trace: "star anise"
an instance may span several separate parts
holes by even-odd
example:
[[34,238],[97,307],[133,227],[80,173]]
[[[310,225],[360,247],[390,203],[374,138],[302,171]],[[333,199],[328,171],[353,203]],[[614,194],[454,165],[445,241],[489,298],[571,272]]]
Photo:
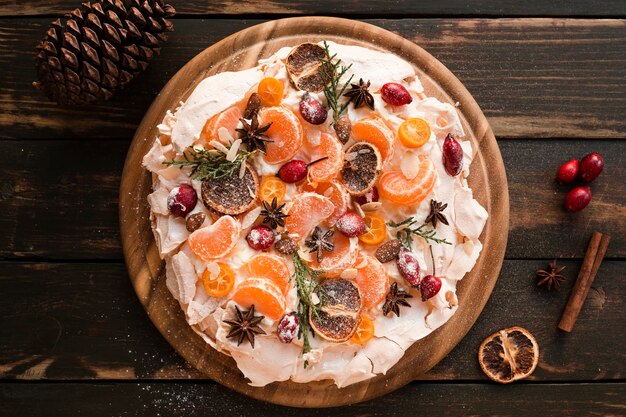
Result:
[[361,107],[364,103],[372,110],[374,110],[374,98],[368,90],[370,86],[370,81],[364,82],[363,79],[359,79],[359,84],[351,84],[351,88],[343,95],[349,98],[349,101],[353,102],[355,109]]
[[259,149],[264,152],[266,151],[266,142],[272,142],[265,133],[273,123],[271,122],[264,126],[259,126],[258,116],[254,115],[253,116],[250,123],[246,119],[240,118],[243,128],[237,128],[236,131],[239,135],[238,136],[246,146],[248,151],[252,151]]
[[557,267],[555,258],[555,260],[549,263],[547,270],[540,269],[535,273],[539,279],[537,283],[538,286],[545,285],[549,291],[553,289],[557,290],[560,288],[561,284],[566,278],[561,274],[565,267]]
[[264,316],[255,316],[255,307],[253,304],[249,310],[242,312],[237,305],[236,307],[236,320],[224,320],[223,322],[231,326],[229,333],[227,334],[227,338],[238,338],[238,346],[242,343],[244,339],[247,339],[251,346],[254,348],[255,340],[255,335],[260,334],[267,334],[264,330],[259,327],[260,322],[264,319]]
[[430,203],[430,212],[426,219],[425,218],[425,223],[431,223],[434,229],[436,228],[438,221],[446,225],[449,225],[449,223],[443,212],[447,207],[447,203],[443,204],[433,199]]
[[285,205],[285,203],[278,205],[276,196],[274,197],[271,204],[269,204],[265,201],[262,202],[263,210],[261,210],[260,215],[264,217],[262,224],[268,224],[270,228],[275,229],[280,226],[283,227],[286,225],[283,219],[290,215],[283,213],[282,209]]
[[305,245],[311,249],[309,253],[317,252],[316,257],[318,263],[320,263],[322,259],[323,255],[323,251],[329,251],[329,252],[334,250],[334,244],[330,241],[334,234],[334,230],[329,230],[324,232],[320,227],[316,226],[310,238],[305,240]]
[[400,315],[400,306],[410,307],[410,304],[405,300],[413,297],[404,290],[399,290],[397,282],[391,283],[390,289],[386,296],[386,299],[383,305],[382,310],[385,317],[392,311],[398,318]]

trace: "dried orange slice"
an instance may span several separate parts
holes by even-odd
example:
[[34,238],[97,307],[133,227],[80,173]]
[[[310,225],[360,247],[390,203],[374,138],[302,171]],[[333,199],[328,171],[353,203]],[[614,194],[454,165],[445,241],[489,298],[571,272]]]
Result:
[[352,137],[356,142],[363,141],[373,144],[380,152],[384,164],[393,156],[394,138],[394,134],[380,117],[368,117],[355,122],[352,126]]
[[396,204],[405,206],[419,203],[431,192],[436,182],[437,176],[435,167],[433,162],[428,158],[421,160],[418,172],[415,178],[409,179],[399,170],[391,170],[383,173],[378,182],[378,187],[380,196]]
[[341,143],[336,138],[331,135],[326,133],[321,133],[320,142],[317,146],[311,148],[310,152],[312,162],[323,158],[327,158],[311,165],[308,172],[308,177],[309,181],[321,183],[330,181],[335,178],[342,167],[343,163],[343,152]]
[[325,252],[321,262],[318,263],[314,255],[309,263],[309,267],[314,270],[323,270],[325,277],[337,277],[346,269],[352,267],[355,263],[358,254],[357,245],[352,245],[350,238],[347,237],[340,233],[335,233],[333,238],[334,250],[331,252]]
[[286,261],[279,256],[267,253],[262,253],[252,257],[245,265],[246,270],[250,277],[264,278],[274,282],[285,294],[289,288],[290,271]]
[[259,187],[259,199],[266,202],[271,203],[275,197],[277,200],[277,204],[282,204],[286,193],[286,184],[279,178],[275,176],[268,176],[263,178]]
[[360,290],[364,307],[371,308],[379,304],[385,297],[389,288],[389,280],[384,266],[376,259],[367,255],[358,257],[356,262],[357,270],[357,274],[355,281]]
[[373,145],[367,142],[357,142],[348,148],[345,153],[344,162],[341,171],[341,180],[343,185],[350,194],[356,196],[361,196],[366,194],[373,189],[379,177],[382,165],[381,155],[378,149]]
[[235,246],[238,240],[241,229],[239,222],[230,216],[224,215],[211,225],[197,230],[189,236],[188,241],[190,248],[194,254],[205,260],[212,260],[220,258],[229,253]]
[[378,244],[384,241],[387,233],[387,229],[385,219],[379,215],[371,213],[373,214],[366,214],[363,219],[365,223],[366,227],[366,232],[358,236],[358,239],[365,244],[374,245]]
[[429,124],[424,119],[418,118],[409,118],[402,123],[398,131],[398,138],[403,145],[410,148],[417,148],[423,146],[429,139],[431,135],[431,130]]
[[259,313],[272,320],[277,320],[281,318],[285,310],[285,298],[280,288],[273,282],[264,278],[248,278],[237,285],[231,299],[244,308],[250,308],[253,304]]
[[314,331],[323,338],[332,342],[343,342],[351,338],[357,329],[361,318],[359,314],[362,304],[359,290],[352,281],[342,279],[327,279],[320,285],[325,295],[320,305],[320,309],[315,311],[311,310],[309,314],[309,322]]
[[299,238],[306,238],[313,228],[333,214],[335,207],[329,198],[322,196],[318,194],[309,192],[295,195],[292,200],[292,206],[288,212],[289,217],[285,218],[285,228],[291,234],[298,235]]
[[261,100],[262,105],[268,107],[277,106],[281,103],[284,91],[284,87],[282,83],[275,78],[271,77],[266,77],[261,80],[258,86],[257,92]]
[[287,57],[285,64],[289,77],[291,81],[297,89],[312,92],[320,92],[327,83],[322,65],[322,59],[326,58],[326,52],[321,46],[311,43],[304,43],[293,48]]
[[361,315],[361,320],[354,334],[349,340],[353,343],[357,344],[362,345],[366,344],[374,335],[374,329],[375,329],[373,321],[369,317],[365,315]]
[[526,377],[533,373],[538,363],[539,355],[539,350],[538,345],[533,335],[527,330],[516,325],[515,327],[507,328],[493,334],[484,340],[480,346],[478,354],[478,358],[481,368],[486,375],[493,380],[500,383],[506,384]]
[[239,123],[239,119],[243,116],[239,105],[234,105],[208,119],[200,133],[199,142],[205,144],[213,140],[220,141],[218,131],[222,127],[226,129],[233,138],[237,138],[236,129]]
[[219,270],[217,274],[212,274],[209,269],[205,270],[202,276],[203,284],[204,288],[208,295],[215,297],[222,297],[228,294],[233,289],[235,280],[235,274],[227,263],[218,262]]
[[265,161],[270,164],[281,164],[290,160],[300,149],[303,143],[304,131],[301,123],[298,117],[290,110],[281,106],[263,108],[259,113],[259,117],[261,125],[272,124],[266,133],[271,141],[266,143]]

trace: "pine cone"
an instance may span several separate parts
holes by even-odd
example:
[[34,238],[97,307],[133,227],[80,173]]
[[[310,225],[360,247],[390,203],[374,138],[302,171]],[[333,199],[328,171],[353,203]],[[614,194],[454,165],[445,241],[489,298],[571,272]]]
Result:
[[58,19],[52,23],[43,40],[37,45],[36,66],[39,82],[32,83],[36,88],[41,90],[52,100],[62,105],[77,106],[111,98],[114,93],[146,69],[151,58],[160,52],[159,45],[167,39],[166,32],[172,31],[174,25],[166,18],[174,15],[175,9],[161,0],[103,0],[98,2],[86,3],[66,15],[65,21]]

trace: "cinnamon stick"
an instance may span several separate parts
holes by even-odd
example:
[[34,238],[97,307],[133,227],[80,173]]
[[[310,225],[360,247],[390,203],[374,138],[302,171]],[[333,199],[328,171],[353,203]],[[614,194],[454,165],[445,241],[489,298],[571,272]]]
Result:
[[583,264],[571,293],[569,299],[557,328],[567,332],[571,332],[581,310],[589,291],[605,255],[611,237],[598,232],[594,232],[584,257]]

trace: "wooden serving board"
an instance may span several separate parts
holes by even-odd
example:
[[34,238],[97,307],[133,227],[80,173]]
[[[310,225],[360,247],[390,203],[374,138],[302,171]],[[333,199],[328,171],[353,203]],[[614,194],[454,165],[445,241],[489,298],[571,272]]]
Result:
[[[133,286],[152,321],[172,346],[191,364],[218,382],[239,392],[272,403],[301,407],[327,407],[353,403],[379,396],[394,390],[425,373],[449,353],[471,328],[489,297],[500,271],[507,243],[509,210],[507,180],[501,156],[492,130],[476,102],[457,78],[435,58],[408,40],[375,26],[351,20],[325,17],[304,17],[278,20],[258,25],[234,34],[203,51],[183,67],[165,86],[149,109],[137,130],[126,159],[120,190],[120,223],[124,254]],[[274,383],[262,388],[250,387],[233,359],[214,350],[190,329],[178,304],[165,286],[164,264],[159,257],[151,229],[147,196],[151,191],[151,174],[141,167],[142,158],[148,151],[157,135],[157,126],[168,109],[174,110],[181,100],[185,100],[199,82],[208,76],[225,71],[237,71],[255,66],[260,58],[268,57],[283,46],[293,46],[306,41],[316,42],[328,39],[340,43],[359,45],[396,54],[413,63],[428,95],[450,103],[457,103],[466,134],[476,153],[469,180],[475,197],[488,211],[489,218],[481,238],[484,246],[475,268],[458,284],[459,309],[447,323],[427,337],[415,343],[387,374],[340,389],[329,380],[304,384],[289,382]]]

